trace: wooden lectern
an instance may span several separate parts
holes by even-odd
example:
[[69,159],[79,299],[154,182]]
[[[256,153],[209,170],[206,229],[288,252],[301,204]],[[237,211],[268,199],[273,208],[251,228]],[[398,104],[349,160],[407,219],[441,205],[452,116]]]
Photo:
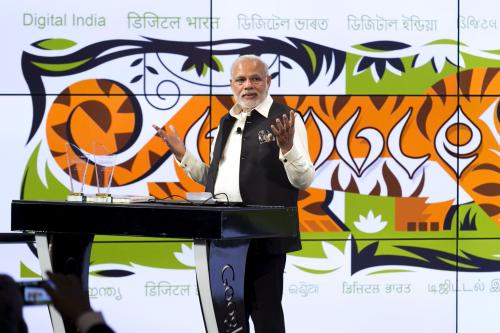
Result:
[[[80,277],[84,288],[88,290],[88,279],[90,252],[94,235],[141,236],[183,238],[192,239],[194,243],[195,263],[200,302],[206,329],[208,333],[227,332],[246,332],[244,305],[244,280],[247,250],[251,239],[258,238],[293,237],[297,236],[297,209],[286,207],[247,206],[227,205],[196,205],[189,203],[169,203],[165,202],[124,204],[94,203],[56,201],[35,201],[13,200],[11,206],[11,229],[34,233],[43,278],[47,279],[45,271],[76,274]],[[72,324],[64,321],[53,307],[49,306],[54,332],[77,332]]]

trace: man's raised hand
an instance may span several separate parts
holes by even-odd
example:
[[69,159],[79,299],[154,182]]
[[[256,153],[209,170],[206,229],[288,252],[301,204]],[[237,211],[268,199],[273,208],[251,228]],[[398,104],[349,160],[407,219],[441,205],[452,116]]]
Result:
[[186,148],[183,142],[180,138],[175,129],[173,125],[169,125],[167,129],[162,129],[156,125],[153,124],[152,127],[157,131],[157,135],[164,141],[175,156],[178,161],[181,161],[186,151]]
[[290,151],[293,146],[294,131],[295,119],[295,115],[293,110],[290,110],[288,118],[285,113],[282,120],[279,118],[276,119],[276,125],[271,125],[271,129],[277,141],[277,143],[280,148],[282,153],[285,154]]

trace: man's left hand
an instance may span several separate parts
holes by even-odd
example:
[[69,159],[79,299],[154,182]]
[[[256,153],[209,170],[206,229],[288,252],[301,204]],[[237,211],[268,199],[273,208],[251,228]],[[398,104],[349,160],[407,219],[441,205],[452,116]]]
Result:
[[277,143],[281,150],[282,154],[286,154],[289,150],[290,151],[293,145],[294,131],[295,116],[293,110],[291,110],[288,118],[285,113],[282,120],[279,118],[276,119],[276,125],[271,125],[271,129],[275,137],[276,137]]

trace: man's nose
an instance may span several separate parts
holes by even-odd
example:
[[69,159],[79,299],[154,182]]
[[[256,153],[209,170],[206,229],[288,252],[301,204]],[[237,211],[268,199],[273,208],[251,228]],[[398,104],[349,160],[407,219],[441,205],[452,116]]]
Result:
[[251,79],[246,79],[244,82],[244,87],[245,89],[252,88],[253,86]]

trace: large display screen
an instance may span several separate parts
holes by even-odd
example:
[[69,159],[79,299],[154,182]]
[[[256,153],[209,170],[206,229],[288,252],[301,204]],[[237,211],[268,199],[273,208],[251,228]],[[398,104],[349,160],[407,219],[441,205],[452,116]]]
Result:
[[[241,54],[258,54],[267,62],[272,78],[270,96],[300,113],[306,125],[310,153],[317,174],[311,187],[301,192],[298,204],[303,250],[288,254],[283,299],[287,332],[494,332],[500,329],[496,314],[500,301],[500,40],[500,4],[493,0],[352,1],[336,0],[234,2],[225,0],[145,1],[2,1],[0,28],[4,30],[0,86],[0,152],[3,164],[0,175],[0,233],[10,233],[10,201],[16,199],[64,200],[75,187],[88,194],[97,192],[95,162],[112,159],[115,169],[109,187],[112,194],[152,195],[161,198],[204,190],[181,170],[151,125],[174,125],[190,151],[208,164],[212,140],[220,119],[234,103],[229,84],[231,63]],[[192,243],[180,240],[98,236],[92,248],[89,287],[91,301],[117,332],[204,332],[198,301]],[[34,245],[4,243],[0,245],[0,271],[25,280],[41,277]],[[31,332],[51,332],[50,319],[45,305],[24,309]],[[85,152],[68,159],[68,151]],[[92,160],[84,173],[85,158]]]

